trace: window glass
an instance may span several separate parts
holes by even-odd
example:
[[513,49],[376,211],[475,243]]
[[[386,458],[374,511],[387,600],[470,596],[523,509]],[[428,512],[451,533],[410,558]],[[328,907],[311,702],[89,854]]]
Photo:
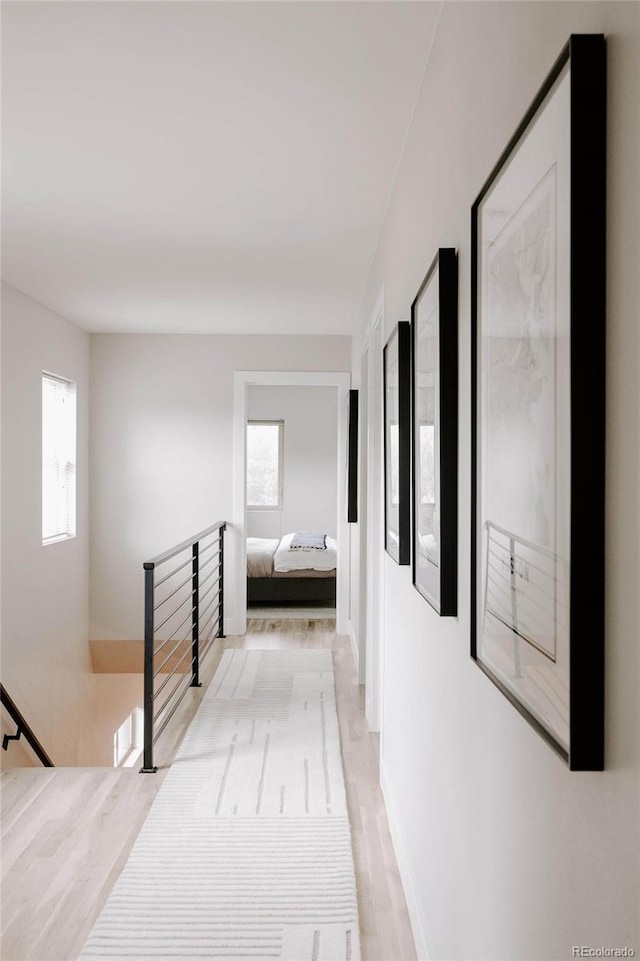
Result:
[[247,508],[264,508],[281,509],[282,504],[283,429],[284,425],[282,421],[262,422],[249,421],[247,427]]
[[76,496],[76,385],[69,381],[43,372],[42,381],[42,540],[46,543],[75,536]]

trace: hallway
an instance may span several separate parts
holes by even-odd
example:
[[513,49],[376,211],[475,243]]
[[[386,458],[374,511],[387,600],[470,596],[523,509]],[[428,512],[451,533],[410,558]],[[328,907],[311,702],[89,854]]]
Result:
[[[158,775],[141,777],[131,770],[77,769],[7,772],[2,779],[3,835],[2,844],[4,901],[1,957],[7,961],[65,961],[77,956],[123,866],[180,741],[202,698],[202,691],[186,699],[160,745]],[[225,648],[253,650],[332,649],[342,753],[356,873],[363,959],[370,961],[413,961],[415,954],[406,905],[392,847],[378,776],[378,736],[368,733],[363,711],[363,699],[348,639],[336,634],[333,620],[250,619],[245,636],[222,640],[202,674],[205,685],[209,682]]]

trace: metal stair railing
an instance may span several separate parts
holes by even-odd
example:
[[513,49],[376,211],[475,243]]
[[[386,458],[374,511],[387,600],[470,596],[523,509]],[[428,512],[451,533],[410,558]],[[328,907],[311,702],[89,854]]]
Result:
[[18,740],[24,735],[25,739],[44,767],[51,767],[55,766],[15,703],[6,690],[0,682],[0,702],[17,726],[16,733],[11,735],[6,733],[3,737],[2,746],[3,750],[7,750],[11,741]]
[[[220,521],[143,564],[145,581],[144,710],[144,744],[142,773],[155,773],[157,769],[153,762],[154,745],[167,726],[190,687],[200,687],[200,667],[216,638],[224,637],[224,536],[226,522]],[[165,574],[163,567],[170,560],[177,560],[177,565]],[[178,681],[171,685],[177,673]]]

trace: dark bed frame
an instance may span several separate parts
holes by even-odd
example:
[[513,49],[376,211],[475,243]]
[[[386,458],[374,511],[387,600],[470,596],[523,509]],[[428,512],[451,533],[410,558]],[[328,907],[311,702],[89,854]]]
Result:
[[331,607],[335,607],[336,599],[336,577],[308,578],[298,577],[286,578],[268,577],[266,578],[247,578],[247,602],[249,606],[253,605],[296,606],[303,604]]

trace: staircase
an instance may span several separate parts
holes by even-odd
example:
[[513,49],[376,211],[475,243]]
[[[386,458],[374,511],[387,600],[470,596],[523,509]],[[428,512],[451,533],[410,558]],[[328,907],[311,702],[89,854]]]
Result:
[[[222,653],[217,644],[201,672],[202,688],[190,688],[156,747],[154,761],[159,770],[154,777],[139,776],[139,764],[131,768],[18,767],[3,771],[0,778],[2,889],[2,929],[0,935],[0,959],[7,961],[75,961],[126,860],[186,730],[194,716]],[[10,751],[20,742],[11,742]]]

